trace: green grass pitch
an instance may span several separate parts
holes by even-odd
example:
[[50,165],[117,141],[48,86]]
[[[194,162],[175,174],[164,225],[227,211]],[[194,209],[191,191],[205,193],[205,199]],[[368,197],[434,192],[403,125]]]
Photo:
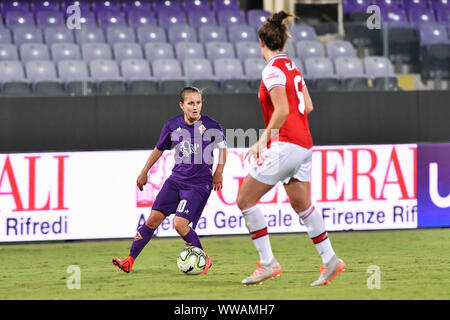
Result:
[[[318,277],[321,260],[306,233],[294,234],[272,234],[271,241],[273,251],[283,270],[282,276],[269,280],[260,285],[247,287],[240,284],[241,280],[254,271],[258,255],[249,236],[218,236],[201,238],[203,245],[213,261],[213,266],[207,276],[191,276],[183,274],[177,269],[176,258],[185,243],[179,238],[154,238],[137,259],[132,272],[128,275],[120,271],[110,262],[113,257],[126,257],[132,239],[93,241],[54,242],[0,245],[0,257],[2,264],[0,275],[0,300],[67,299],[99,300],[132,299],[185,300],[248,300],[357,299],[402,299],[450,299],[450,229],[421,229],[416,230],[367,231],[349,232],[330,232],[330,238],[336,252],[347,263],[347,270],[337,277],[328,285],[320,287],[309,287],[310,283]],[[66,271],[71,264],[80,267],[80,289],[68,289],[67,284],[72,275]],[[372,274],[366,271],[371,264],[379,267],[380,288],[369,289],[367,283]]]

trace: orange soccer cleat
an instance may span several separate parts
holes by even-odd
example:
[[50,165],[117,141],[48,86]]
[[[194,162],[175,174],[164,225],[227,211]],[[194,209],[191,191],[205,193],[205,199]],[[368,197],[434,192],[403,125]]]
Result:
[[114,258],[112,259],[112,263],[118,267],[121,270],[127,273],[129,273],[132,269],[135,260],[133,257],[129,256],[124,259]]
[[208,270],[210,269],[212,265],[212,261],[209,256],[208,256],[205,251],[206,257],[206,264],[205,268],[200,274],[200,275],[204,275],[207,274]]

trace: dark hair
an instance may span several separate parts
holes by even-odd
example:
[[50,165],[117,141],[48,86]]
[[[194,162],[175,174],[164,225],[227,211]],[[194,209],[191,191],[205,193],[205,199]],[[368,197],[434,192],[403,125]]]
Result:
[[191,86],[187,86],[182,89],[179,94],[180,102],[183,103],[184,103],[185,94],[188,93],[200,93],[198,94],[202,95],[202,90],[199,89],[195,87]]
[[285,22],[285,19],[291,17],[296,17],[292,14],[284,11],[280,11],[271,15],[263,25],[259,28],[258,32],[258,36],[269,49],[273,51],[282,50],[284,47],[287,40],[291,36]]

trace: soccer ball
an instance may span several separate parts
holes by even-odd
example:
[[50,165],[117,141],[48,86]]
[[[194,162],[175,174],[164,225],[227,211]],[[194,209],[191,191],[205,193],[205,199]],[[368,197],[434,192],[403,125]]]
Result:
[[201,273],[205,269],[206,265],[206,260],[207,260],[205,252],[199,248],[194,246],[190,246],[184,248],[179,254],[177,258],[177,264],[179,268],[183,273],[191,275],[197,275]]

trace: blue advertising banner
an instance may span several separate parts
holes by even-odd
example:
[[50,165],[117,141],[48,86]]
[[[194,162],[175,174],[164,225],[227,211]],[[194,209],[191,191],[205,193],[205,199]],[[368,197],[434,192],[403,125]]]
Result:
[[418,205],[418,227],[450,227],[450,143],[442,144],[422,144],[418,145],[418,165],[417,163],[418,187],[417,197]]

